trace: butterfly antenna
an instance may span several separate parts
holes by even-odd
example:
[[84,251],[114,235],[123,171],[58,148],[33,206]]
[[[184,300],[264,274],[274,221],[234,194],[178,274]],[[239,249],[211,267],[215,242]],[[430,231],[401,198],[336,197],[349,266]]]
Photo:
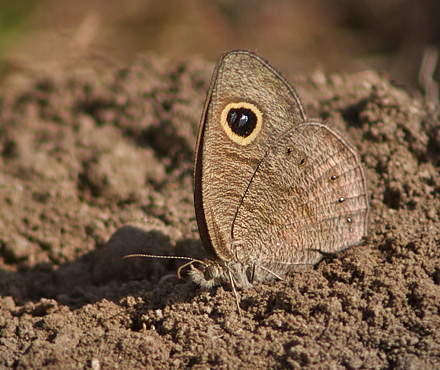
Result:
[[205,262],[194,258],[181,256],[171,256],[159,255],[139,254],[130,254],[122,257],[123,261],[125,259],[137,257],[148,258],[170,259],[177,259],[186,260],[190,261],[186,263],[178,268],[177,273],[178,278],[181,279],[181,270],[186,267],[195,263],[200,263],[206,265],[206,263]]

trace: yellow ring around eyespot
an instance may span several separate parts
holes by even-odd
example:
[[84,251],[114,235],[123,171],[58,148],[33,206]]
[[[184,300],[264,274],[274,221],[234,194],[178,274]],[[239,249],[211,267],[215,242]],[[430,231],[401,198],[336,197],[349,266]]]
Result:
[[[245,146],[251,143],[258,135],[261,130],[262,126],[262,114],[260,110],[253,104],[246,102],[240,102],[236,103],[228,103],[222,111],[220,119],[222,128],[230,139],[236,143],[240,145]],[[239,109],[241,108],[248,109],[252,111],[256,115],[257,119],[257,123],[253,132],[249,136],[245,137],[240,136],[233,132],[229,126],[227,120],[228,114],[231,109]]]

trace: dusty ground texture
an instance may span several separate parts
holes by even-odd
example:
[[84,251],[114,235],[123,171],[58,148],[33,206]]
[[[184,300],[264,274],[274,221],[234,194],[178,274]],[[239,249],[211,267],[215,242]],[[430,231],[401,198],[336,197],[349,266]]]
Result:
[[124,254],[136,252],[203,257],[194,217],[192,198],[192,161],[197,126],[213,66],[198,60],[171,61],[155,57],[144,57],[127,69],[103,74],[87,71],[15,78],[0,95],[0,368],[22,369],[191,368],[255,369],[259,368],[368,369],[431,369],[440,367],[440,144],[439,107],[412,96],[373,71],[349,76],[329,76],[319,73],[294,81],[310,116],[325,118],[356,145],[364,159],[371,195],[371,227],[365,245],[328,258],[314,268],[297,271],[284,281],[274,282],[240,292],[242,317],[237,314],[233,293],[220,287],[210,293],[175,277],[176,262],[169,260],[120,260]]

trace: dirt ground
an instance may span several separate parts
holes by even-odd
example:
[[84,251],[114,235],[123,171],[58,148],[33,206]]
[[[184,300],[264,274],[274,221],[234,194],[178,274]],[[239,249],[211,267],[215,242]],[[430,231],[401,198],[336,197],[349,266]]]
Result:
[[5,85],[0,96],[0,368],[27,369],[145,369],[217,368],[228,369],[290,368],[337,369],[440,369],[440,111],[439,106],[415,97],[375,72],[328,76],[318,72],[307,77],[289,76],[300,94],[310,117],[322,117],[351,140],[361,153],[367,171],[371,200],[371,225],[366,244],[328,258],[315,267],[296,271],[285,280],[261,285],[240,292],[242,317],[237,314],[233,292],[222,288],[205,292],[189,281],[176,279],[176,260],[142,259],[120,260],[123,255],[136,252],[204,257],[197,230],[192,199],[192,161],[197,127],[213,66],[199,59],[171,60],[146,55],[126,69],[97,72],[87,70],[65,73],[54,71],[49,75],[18,74]]

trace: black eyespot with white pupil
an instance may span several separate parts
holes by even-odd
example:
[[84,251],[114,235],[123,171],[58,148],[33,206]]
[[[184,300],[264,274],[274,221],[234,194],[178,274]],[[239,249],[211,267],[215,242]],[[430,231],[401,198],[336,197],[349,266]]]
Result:
[[257,125],[257,117],[254,112],[250,109],[244,108],[233,108],[228,111],[227,121],[229,126],[234,133],[242,137],[248,137],[254,130]]
[[244,146],[249,144],[255,140],[259,135],[263,126],[263,115],[259,108],[253,103],[243,101],[241,102],[231,102],[224,107],[220,115],[220,124],[229,139],[235,143]]

